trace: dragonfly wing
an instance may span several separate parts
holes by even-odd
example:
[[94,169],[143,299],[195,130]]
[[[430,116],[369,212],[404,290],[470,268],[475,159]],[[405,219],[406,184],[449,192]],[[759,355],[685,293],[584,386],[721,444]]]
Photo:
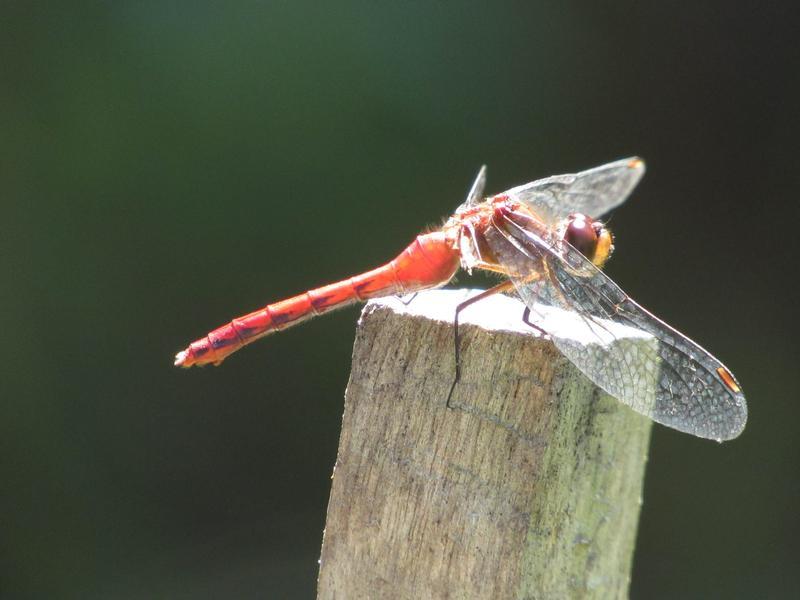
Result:
[[474,206],[482,201],[486,182],[486,165],[482,165],[468,193],[465,203],[466,206]]
[[553,223],[562,219],[572,213],[582,213],[593,218],[597,218],[624,202],[645,172],[644,162],[637,158],[627,158],[574,174],[557,175],[536,181],[510,189],[502,194],[527,205],[546,222]]
[[[745,398],[732,374],[706,350],[651,314],[631,299],[610,279],[568,243],[539,237],[533,231],[500,231],[507,243],[493,243],[492,248],[500,260],[511,265],[511,277],[519,294],[534,316],[548,323],[548,333],[559,350],[595,384],[633,409],[664,425],[701,437],[720,441],[736,437],[744,428],[748,416]],[[522,264],[527,264],[531,274],[526,276]],[[562,313],[552,319],[553,311]],[[559,324],[551,330],[551,323]]]

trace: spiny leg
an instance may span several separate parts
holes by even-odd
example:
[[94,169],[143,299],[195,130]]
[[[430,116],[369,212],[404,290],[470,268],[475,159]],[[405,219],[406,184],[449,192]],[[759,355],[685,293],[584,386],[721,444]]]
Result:
[[527,305],[523,312],[522,321],[524,323],[544,336],[549,336],[548,332],[530,320],[531,310]]
[[396,298],[405,306],[409,306],[417,296],[419,293],[418,291],[411,294],[407,301],[404,299],[404,295],[396,295]]
[[460,312],[469,306],[494,294],[501,293],[513,288],[513,281],[507,280],[499,284],[472,297],[459,304],[456,308],[453,325],[454,325],[454,345],[455,375],[448,394],[446,402],[446,407],[451,408],[451,399],[455,388],[460,379],[461,375],[460,355],[459,350],[460,345],[459,340],[459,316]]

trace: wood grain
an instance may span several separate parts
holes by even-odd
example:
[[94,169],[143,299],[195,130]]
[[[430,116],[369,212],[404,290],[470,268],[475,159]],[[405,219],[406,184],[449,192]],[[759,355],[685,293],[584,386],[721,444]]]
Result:
[[318,597],[323,599],[380,598],[624,598],[627,594],[651,422],[596,389],[545,339],[520,322],[523,305],[507,297],[489,298],[464,311],[461,350],[463,376],[447,409],[445,401],[454,370],[452,314],[457,303],[464,299],[464,291],[436,291],[419,294],[407,308],[397,299],[376,300],[365,307],[358,327],[320,562]]

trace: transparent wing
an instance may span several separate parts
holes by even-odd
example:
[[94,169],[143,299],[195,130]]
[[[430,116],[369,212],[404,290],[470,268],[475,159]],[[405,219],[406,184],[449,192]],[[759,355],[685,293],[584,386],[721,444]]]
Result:
[[[534,316],[543,319],[553,312],[561,312],[556,319],[548,319],[548,333],[559,350],[595,384],[633,409],[664,425],[701,437],[720,441],[738,436],[745,426],[747,415],[745,398],[732,374],[711,354],[634,302],[610,279],[568,243],[521,228],[514,222],[507,220],[496,227],[499,234],[486,237],[498,259],[508,266],[517,291]],[[550,330],[549,323],[558,323],[554,330]]]
[[468,206],[472,206],[481,202],[482,201],[486,182],[486,165],[482,165],[476,177],[466,198],[465,205]]
[[635,157],[621,160],[577,173],[553,176],[513,188],[503,193],[513,200],[519,201],[527,205],[546,222],[553,223],[562,219],[572,213],[579,212],[595,219],[624,202],[645,172],[644,161]]

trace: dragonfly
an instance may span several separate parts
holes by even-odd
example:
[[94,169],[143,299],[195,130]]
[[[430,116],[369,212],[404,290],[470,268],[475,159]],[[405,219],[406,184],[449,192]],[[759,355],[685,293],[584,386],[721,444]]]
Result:
[[[721,441],[738,437],[747,422],[747,406],[740,384],[728,368],[706,350],[640,306],[601,270],[614,249],[612,234],[599,218],[624,202],[645,173],[645,163],[635,156],[576,173],[550,176],[484,198],[486,168],[482,166],[464,202],[440,229],[420,234],[396,258],[374,269],[266,306],[215,329],[176,355],[175,366],[218,365],[230,354],[264,336],[352,303],[380,297],[413,293],[446,285],[460,268],[469,273],[478,268],[502,276],[502,282],[457,306],[455,324],[462,309],[494,293],[517,295],[525,305],[525,321],[537,329],[536,321],[545,322],[549,310],[565,311],[573,316],[570,327],[545,332],[560,352],[597,386],[634,410],[659,423],[699,437]],[[619,336],[620,326],[636,333],[632,336]],[[456,356],[456,382],[459,376],[459,362]]]

